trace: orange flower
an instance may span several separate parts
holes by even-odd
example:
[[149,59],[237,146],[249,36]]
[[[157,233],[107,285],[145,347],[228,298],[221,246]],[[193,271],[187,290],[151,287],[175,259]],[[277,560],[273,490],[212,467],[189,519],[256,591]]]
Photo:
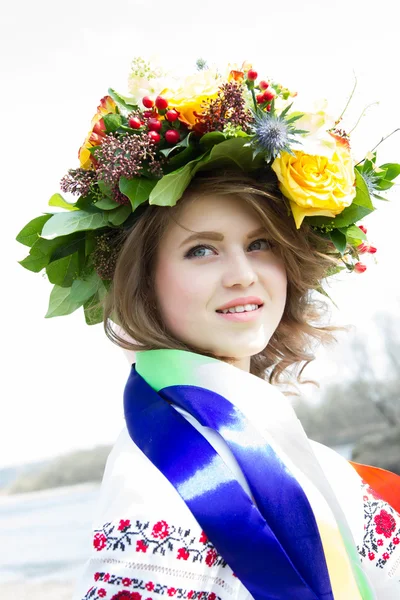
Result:
[[83,169],[93,169],[95,165],[95,160],[90,151],[91,148],[101,145],[102,142],[105,136],[105,130],[106,130],[103,118],[104,115],[116,112],[116,104],[110,96],[106,96],[101,99],[96,113],[91,120],[92,129],[89,132],[83,144],[80,148],[78,153],[78,157],[80,161],[80,167]]
[[239,83],[242,83],[244,79],[244,72],[236,70],[231,70],[228,76],[228,82],[233,81],[235,81]]

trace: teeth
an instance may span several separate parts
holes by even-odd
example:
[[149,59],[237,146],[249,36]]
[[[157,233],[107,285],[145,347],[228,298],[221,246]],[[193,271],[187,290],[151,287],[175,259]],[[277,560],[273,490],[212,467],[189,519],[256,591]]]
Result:
[[224,314],[231,313],[235,313],[251,311],[258,309],[258,305],[256,304],[248,304],[244,305],[241,305],[220,311]]

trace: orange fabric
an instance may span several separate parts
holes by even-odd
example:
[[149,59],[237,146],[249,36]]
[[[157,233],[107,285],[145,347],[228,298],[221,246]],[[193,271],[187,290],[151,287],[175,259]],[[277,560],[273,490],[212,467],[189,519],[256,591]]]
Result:
[[390,504],[396,511],[400,513],[400,476],[386,470],[380,468],[349,461],[350,463],[357,472],[381,498]]

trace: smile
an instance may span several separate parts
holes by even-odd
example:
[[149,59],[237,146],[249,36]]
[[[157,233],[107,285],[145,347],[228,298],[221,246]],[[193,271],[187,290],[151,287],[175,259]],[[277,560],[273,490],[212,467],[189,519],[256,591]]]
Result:
[[[262,313],[263,305],[246,305],[246,308],[242,306],[231,308],[233,309],[227,309],[224,311],[216,311],[218,315],[222,318],[232,321],[241,322],[245,322],[249,321],[254,320]],[[251,308],[247,309],[247,306],[251,306]]]

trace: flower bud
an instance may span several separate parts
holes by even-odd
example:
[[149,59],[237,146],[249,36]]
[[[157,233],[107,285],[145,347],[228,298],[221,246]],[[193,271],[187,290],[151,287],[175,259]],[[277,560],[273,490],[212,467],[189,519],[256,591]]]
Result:
[[354,271],[358,273],[362,273],[366,271],[367,268],[366,265],[360,262],[357,262],[354,266]]
[[251,81],[255,81],[257,79],[258,75],[258,74],[255,70],[251,69],[249,69],[249,71],[247,73],[247,79]]

